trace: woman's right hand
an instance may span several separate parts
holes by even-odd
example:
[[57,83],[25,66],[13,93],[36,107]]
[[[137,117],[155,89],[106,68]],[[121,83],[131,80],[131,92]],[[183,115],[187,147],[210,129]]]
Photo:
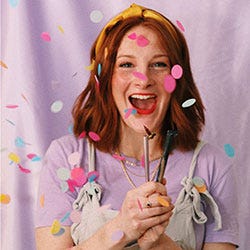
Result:
[[[167,223],[172,213],[173,206],[171,203],[171,199],[167,195],[166,187],[162,184],[157,182],[147,182],[137,188],[129,191],[126,196],[119,214],[117,220],[119,224],[120,228],[124,233],[126,240],[131,241],[139,239],[147,230],[153,227]],[[159,195],[170,204],[166,207],[162,206],[158,201]]]

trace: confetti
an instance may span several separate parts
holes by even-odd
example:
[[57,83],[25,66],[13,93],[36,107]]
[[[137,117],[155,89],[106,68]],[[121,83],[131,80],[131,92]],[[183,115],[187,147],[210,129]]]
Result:
[[97,10],[93,10],[90,14],[90,19],[93,23],[97,23],[101,22],[102,18],[103,20],[103,15],[101,11]]
[[86,135],[86,131],[84,131],[79,135],[79,139],[84,138]]
[[125,111],[125,117],[123,118],[127,119],[130,115],[134,115],[137,114],[137,110],[132,108],[128,108],[130,109],[125,109],[124,113]]
[[71,153],[68,157],[68,160],[69,164],[74,165],[79,165],[80,161],[80,153],[78,152],[73,152],[75,153]]
[[142,35],[140,35],[137,39],[137,45],[141,47],[144,47],[148,45],[149,44],[149,40]]
[[58,220],[54,220],[50,229],[51,234],[55,235],[55,234],[59,233],[60,229],[61,229],[61,225],[59,221]]
[[143,81],[146,81],[148,79],[147,76],[142,73],[138,72],[133,72],[133,75],[139,79]]
[[8,66],[2,61],[0,61],[1,68],[2,67],[8,69]]
[[130,33],[132,34],[128,35],[128,38],[132,40],[135,40],[137,37],[136,33]]
[[185,32],[185,29],[181,22],[178,20],[176,20],[177,25],[180,29],[181,31]]
[[45,196],[43,193],[40,197],[39,201],[41,209],[42,208],[44,207],[45,200]]
[[85,67],[86,70],[92,71],[94,68],[95,60],[92,60],[92,63],[88,66]]
[[89,182],[93,182],[93,181],[97,180],[97,179],[99,176],[99,172],[97,171],[92,171],[90,172],[89,172],[87,177]]
[[74,192],[75,188],[76,185],[77,187],[77,183],[73,180],[69,179],[67,181],[69,190],[70,192]]
[[192,98],[190,99],[189,99],[182,103],[182,107],[185,108],[192,106],[194,103],[195,105],[196,99]]
[[141,203],[139,199],[137,197],[137,200],[138,206],[141,211],[143,211],[143,208]]
[[14,104],[10,104],[5,106],[7,107],[5,108],[14,109],[19,107],[19,106]]
[[64,181],[60,183],[60,186],[63,193],[64,191],[64,193],[68,191],[69,190],[69,186],[67,182],[65,181]]
[[21,137],[16,137],[15,142],[16,147],[24,147],[26,143],[24,141]]
[[21,94],[21,96],[28,104],[29,102],[27,98],[26,98],[24,94]]
[[81,219],[81,211],[76,210],[72,210],[72,212],[70,214],[70,218],[73,223],[80,223]]
[[51,38],[49,33],[47,32],[42,32],[41,35],[41,37],[44,41],[49,42],[51,41]]
[[76,76],[78,72],[76,72],[71,76],[74,77]]
[[171,93],[175,90],[176,86],[176,82],[172,75],[168,75],[166,76],[165,77],[164,82],[164,86],[165,90],[169,93]]
[[195,187],[199,193],[204,193],[206,190],[206,186],[204,181],[201,177],[195,176],[192,180]]
[[182,77],[183,71],[182,67],[179,65],[177,64],[173,66],[171,70],[171,75],[174,77],[172,78],[179,79]]
[[64,30],[62,26],[60,25],[58,25],[58,28],[60,32],[64,34]]
[[74,185],[80,187],[84,185],[87,181],[87,177],[86,177],[83,169],[79,167],[77,167],[71,170],[71,175],[70,175],[72,180],[74,181]]
[[68,132],[69,134],[73,134],[73,124],[70,124],[68,127]]
[[144,155],[142,155],[141,161],[141,165],[144,169],[145,167],[145,159]]
[[56,113],[60,112],[62,110],[63,106],[63,102],[59,100],[56,101],[52,104],[50,110],[51,108],[51,112]]
[[10,196],[7,194],[1,194],[0,197],[0,203],[3,204],[9,204],[11,200]]
[[19,163],[20,161],[20,157],[16,154],[12,152],[8,155],[8,157],[11,161],[11,163],[14,162],[15,163]]
[[165,207],[169,207],[170,206],[169,202],[160,196],[159,197],[158,195],[157,200],[161,205]]
[[97,70],[98,74],[99,77],[101,74],[102,68],[102,64],[99,63],[98,66]]
[[99,87],[100,83],[96,75],[94,76],[96,83],[97,87]]
[[232,145],[230,144],[225,144],[224,147],[224,149],[228,157],[229,156],[231,158],[235,156],[235,151]]
[[36,161],[40,161],[41,159],[42,158],[38,156],[35,154],[31,153],[27,155],[27,158],[34,162]]
[[118,154],[113,154],[112,157],[116,159],[121,161],[125,160],[125,157],[122,156]]
[[100,140],[100,136],[94,132],[89,132],[88,134],[90,138],[94,141],[99,141]]
[[9,0],[9,5],[10,3],[11,7],[16,7],[18,4],[19,0]]
[[67,212],[60,221],[62,223],[67,220],[70,216],[70,212]]
[[61,180],[65,180],[65,181],[69,179],[70,177],[70,170],[67,168],[61,167],[57,169],[56,173],[59,179]]
[[53,235],[56,236],[60,236],[65,233],[65,229],[64,228],[60,228],[59,232]]
[[19,163],[18,166],[21,172],[26,173],[27,174],[32,172],[28,169],[23,167],[22,167]]
[[16,126],[14,125],[16,124],[11,121],[7,119],[5,119],[7,122],[14,126]]
[[112,241],[116,242],[121,240],[124,236],[124,232],[120,230],[116,230],[118,231],[113,232],[111,236]]

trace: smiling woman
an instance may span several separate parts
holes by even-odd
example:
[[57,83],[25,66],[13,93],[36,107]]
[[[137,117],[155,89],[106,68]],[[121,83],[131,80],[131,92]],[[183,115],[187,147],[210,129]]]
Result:
[[[199,249],[229,250],[235,248],[238,243],[237,230],[237,215],[231,204],[237,203],[237,198],[232,165],[224,155],[213,146],[200,141],[200,133],[205,122],[203,104],[192,76],[190,66],[188,49],[183,35],[169,20],[156,11],[133,4],[109,22],[101,32],[91,50],[91,61],[93,68],[87,85],[77,99],[72,112],[74,120],[74,135],[69,135],[53,141],[47,152],[44,166],[42,171],[39,191],[40,195],[46,195],[46,203],[42,209],[38,206],[36,235],[38,249],[94,249],[180,249],[192,250]],[[191,105],[183,109],[182,104],[191,99],[196,101]],[[165,167],[168,159],[169,166]]]

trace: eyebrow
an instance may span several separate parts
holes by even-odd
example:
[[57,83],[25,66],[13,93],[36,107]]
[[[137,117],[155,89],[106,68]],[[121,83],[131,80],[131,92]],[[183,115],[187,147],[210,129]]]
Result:
[[[161,57],[165,57],[169,59],[168,55],[166,54],[157,54],[155,55],[154,55],[152,59],[158,58]],[[125,55],[121,55],[117,56],[117,59],[125,57],[128,58],[134,58],[136,57],[132,55],[128,55],[124,54]]]

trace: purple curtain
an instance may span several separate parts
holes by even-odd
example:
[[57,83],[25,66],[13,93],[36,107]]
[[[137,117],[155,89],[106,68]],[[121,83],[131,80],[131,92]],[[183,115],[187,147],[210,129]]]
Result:
[[[39,175],[44,154],[52,139],[72,132],[71,110],[73,102],[86,83],[88,77],[89,51],[94,40],[105,23],[114,15],[130,5],[134,1],[120,0],[99,1],[95,0],[45,0],[28,1],[22,0],[1,0],[1,122],[1,250],[30,250],[35,249],[34,232],[34,214]],[[250,229],[250,191],[250,153],[249,134],[250,120],[249,104],[250,88],[248,83],[250,59],[250,31],[248,23],[250,14],[250,2],[246,0],[208,0],[168,0],[146,0],[135,2],[160,11],[180,26],[187,40],[190,50],[192,69],[206,107],[207,124],[202,138],[225,150],[226,154],[234,160],[238,170],[240,209],[240,249],[245,250],[250,244],[249,233]]]

